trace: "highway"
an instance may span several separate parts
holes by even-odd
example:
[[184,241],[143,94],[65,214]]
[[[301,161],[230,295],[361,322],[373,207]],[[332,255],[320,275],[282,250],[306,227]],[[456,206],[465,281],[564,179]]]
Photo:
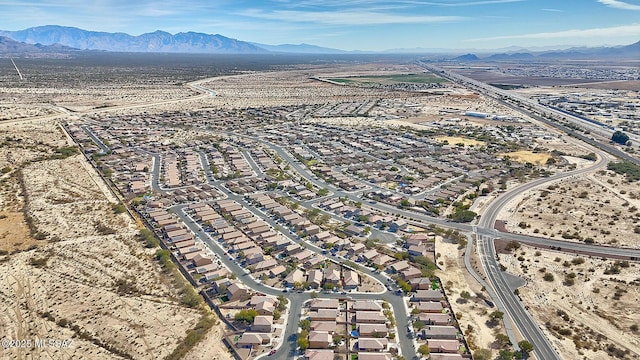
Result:
[[[544,105],[513,92],[507,90],[503,90],[490,85],[441,68],[430,64],[426,64],[422,62],[417,62],[417,65],[424,68],[461,85],[480,92],[509,107],[546,124],[561,130],[566,133],[615,156],[624,160],[640,165],[640,159],[620,150],[613,146],[597,141],[593,138],[585,136],[566,126],[557,121],[552,121],[546,118],[545,115],[552,114],[557,118],[566,120],[580,128],[585,129],[592,133],[597,134],[605,139],[610,139],[614,131],[598,125],[591,123],[580,118]],[[632,134],[628,134],[633,144],[637,147],[640,142],[640,136]],[[525,107],[533,110],[527,111]]]

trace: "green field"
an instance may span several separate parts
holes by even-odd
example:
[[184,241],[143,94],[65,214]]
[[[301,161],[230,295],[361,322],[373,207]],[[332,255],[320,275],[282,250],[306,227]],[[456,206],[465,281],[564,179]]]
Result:
[[423,73],[418,74],[401,74],[387,75],[365,76],[357,76],[341,78],[332,78],[326,79],[334,82],[346,84],[379,84],[386,85],[404,83],[433,84],[431,83],[445,83],[447,80],[431,74]]

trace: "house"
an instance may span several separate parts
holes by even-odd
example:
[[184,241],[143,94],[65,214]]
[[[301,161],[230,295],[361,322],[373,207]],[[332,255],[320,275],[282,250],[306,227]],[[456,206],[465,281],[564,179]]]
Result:
[[376,257],[380,255],[375,249],[370,249],[370,250],[363,252],[360,256],[361,259],[366,262],[371,261]]
[[413,295],[412,301],[416,302],[425,301],[440,301],[444,298],[444,294],[439,290],[433,290],[430,289],[426,290],[417,290],[414,296]]
[[310,302],[309,306],[310,310],[327,309],[338,309],[339,307],[339,300],[337,299],[315,299]]
[[427,256],[430,252],[428,247],[424,245],[410,245],[408,249],[408,251],[409,255],[414,256]]
[[271,340],[271,336],[267,333],[263,333],[245,332],[238,340],[236,344],[238,348],[251,348],[269,344]]
[[309,332],[309,348],[324,349],[329,348],[333,341],[332,337],[328,332],[324,331],[317,331],[313,330]]
[[451,324],[451,315],[447,313],[417,313],[417,319],[422,322],[428,325],[447,325]]
[[256,264],[264,260],[264,256],[262,252],[258,252],[247,255],[245,251],[245,260],[247,265],[251,265]]
[[230,301],[246,300],[249,299],[250,294],[249,293],[249,289],[243,283],[235,282],[227,287],[227,296]]
[[289,287],[293,287],[295,283],[303,283],[304,281],[304,272],[301,270],[296,268],[287,275],[284,280],[284,285]]
[[311,251],[312,250],[305,249],[304,250],[291,256],[292,259],[299,263],[303,263],[308,259],[316,255],[317,254]]
[[287,246],[286,245],[285,252],[290,256],[300,252],[304,250],[304,248],[298,244],[296,243],[294,243]]
[[310,270],[307,278],[307,282],[311,288],[319,288],[321,285],[323,281],[323,275],[322,271],[318,269]]
[[386,351],[389,343],[388,339],[384,338],[359,338],[357,341],[357,350],[360,351],[378,352],[382,352]]
[[253,296],[250,302],[250,306],[257,311],[259,315],[273,315],[275,308],[275,299],[269,296]]
[[260,272],[263,271],[268,270],[277,266],[278,265],[278,261],[274,259],[270,258],[272,259],[267,259],[262,261],[258,263],[254,266],[256,272]]
[[396,219],[389,224],[389,231],[392,232],[396,232],[400,230],[406,229],[408,224],[407,223],[404,219]]
[[333,235],[328,231],[322,231],[314,236],[313,238],[317,241],[323,241],[328,239],[332,237]]
[[337,269],[332,269],[330,270],[326,270],[324,276],[324,282],[326,283],[330,283],[335,285],[339,284],[341,280],[340,271]]
[[405,260],[401,260],[396,262],[389,265],[389,270],[393,273],[398,273],[405,270],[410,267],[409,263]]
[[273,315],[259,315],[254,318],[254,322],[251,326],[251,332],[271,333],[273,330]]
[[318,350],[320,349],[307,349],[304,356],[306,360],[334,360],[334,351],[332,350],[324,349]]
[[313,268],[317,265],[324,261],[324,257],[318,256],[313,256],[306,258],[303,265],[305,269],[309,269]]
[[442,303],[440,302],[429,301],[427,302],[420,302],[416,305],[416,309],[418,309],[422,314],[422,312],[429,313],[442,313],[443,309]]
[[201,274],[203,274],[214,271],[218,269],[218,266],[215,264],[207,264],[196,268],[196,273]]
[[363,227],[360,227],[354,224],[351,224],[344,229],[344,233],[350,236],[361,236],[364,229]]
[[362,252],[366,250],[366,246],[362,243],[356,243],[347,250],[347,253],[351,256],[357,255],[362,253]]
[[348,290],[355,289],[359,286],[359,276],[357,272],[352,270],[346,270],[343,274],[343,288]]
[[458,340],[454,340],[432,339],[428,339],[427,344],[429,348],[432,353],[457,353],[460,349],[461,344]]
[[309,316],[312,321],[336,321],[336,318],[338,314],[338,310],[337,308],[335,309],[319,309],[316,311],[311,311]]
[[427,290],[431,288],[432,281],[428,278],[424,277],[419,277],[421,278],[415,278],[411,279],[408,281],[412,288],[412,291],[421,290]]
[[422,331],[422,337],[425,339],[457,339],[458,331],[454,326],[450,326],[446,325],[445,326],[435,325],[427,325]]
[[388,327],[384,324],[359,324],[357,325],[359,336],[364,337],[373,337],[377,338],[382,337],[386,337],[388,334]]
[[304,230],[307,234],[307,235],[312,236],[317,234],[320,233],[321,230],[319,226],[314,224],[310,224],[305,227]]
[[269,272],[269,276],[270,278],[274,278],[277,277],[286,272],[286,267],[282,265],[279,265],[275,267],[270,269]]
[[328,332],[330,334],[334,334],[337,330],[337,325],[336,321],[312,321],[310,324],[310,328],[311,330]]
[[415,267],[411,266],[410,267],[401,272],[401,275],[404,280],[409,280],[421,277],[422,275],[422,271]]
[[351,311],[381,311],[382,309],[381,305],[374,301],[366,300],[356,300],[352,302]]
[[380,324],[385,324],[387,321],[387,319],[382,313],[374,311],[356,311],[356,315],[355,319],[357,323]]
[[385,254],[380,254],[380,255],[374,258],[371,262],[378,267],[383,267],[387,265],[389,263],[395,259]]

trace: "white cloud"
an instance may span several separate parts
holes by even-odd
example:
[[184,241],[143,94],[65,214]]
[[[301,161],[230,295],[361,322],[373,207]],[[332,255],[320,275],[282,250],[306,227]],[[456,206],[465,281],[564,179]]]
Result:
[[634,24],[630,25],[626,25],[604,28],[582,29],[576,29],[554,32],[534,33],[528,34],[512,35],[491,37],[471,39],[463,40],[468,42],[479,41],[490,41],[510,39],[560,39],[565,38],[569,39],[578,38],[611,38],[627,36],[640,36],[640,24]]
[[550,8],[544,8],[540,10],[543,10],[541,11],[554,12],[565,12],[562,10]]
[[626,2],[615,0],[596,0],[600,3],[613,8],[625,10],[636,10],[640,11],[640,5],[635,4],[631,4]]
[[317,11],[313,12],[280,10],[268,12],[253,9],[244,11],[238,14],[243,16],[278,21],[289,22],[301,22],[316,23],[328,25],[369,25],[392,24],[425,23],[450,22],[464,21],[465,17],[455,16],[403,15],[388,14],[379,12],[346,10],[347,11]]

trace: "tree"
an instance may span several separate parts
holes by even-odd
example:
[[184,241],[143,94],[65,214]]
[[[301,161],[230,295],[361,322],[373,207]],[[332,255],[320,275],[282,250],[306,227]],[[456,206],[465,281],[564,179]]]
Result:
[[406,293],[408,293],[412,291],[411,285],[402,279],[399,278],[397,282],[398,286]]
[[472,212],[474,211],[466,210],[461,208],[457,208],[455,213],[451,214],[450,217],[452,221],[460,223],[467,223],[472,221],[476,218],[477,214],[478,213]]
[[495,311],[490,314],[491,319],[499,320],[503,319],[504,315],[504,313],[500,311]]
[[288,298],[287,300],[284,296],[280,295],[278,298],[278,301],[276,307],[278,311],[282,312],[286,310],[286,307],[288,303]]
[[504,350],[500,350],[498,358],[500,360],[509,360],[513,359],[513,352],[507,349],[502,349]]
[[465,290],[460,293],[460,297],[466,300],[469,300],[471,298],[471,294],[467,291]]
[[497,343],[502,347],[504,347],[512,345],[512,344],[508,336],[504,334],[498,333],[495,337]]
[[303,319],[299,321],[299,327],[303,330],[310,330],[310,325],[311,323],[309,319]]
[[298,337],[297,343],[301,350],[306,350],[308,347],[309,349],[308,331],[306,330],[302,330]]
[[621,131],[617,131],[615,132],[614,132],[611,139],[612,141],[621,145],[626,145],[629,140],[629,136]]
[[492,354],[491,350],[487,349],[477,349],[473,354],[473,358],[476,360],[491,360],[492,358]]
[[523,352],[525,353],[529,353],[533,351],[534,350],[534,346],[529,341],[525,340],[522,340],[518,342],[518,345]]
[[427,344],[423,344],[421,345],[420,345],[417,351],[419,351],[417,352],[423,356],[426,356],[430,354],[430,349]]
[[415,328],[418,331],[422,330],[426,325],[424,322],[418,320],[413,323],[414,330]]
[[255,309],[244,309],[246,310],[242,310],[235,314],[234,319],[237,321],[242,321],[248,323],[253,323],[254,320],[258,313]]

